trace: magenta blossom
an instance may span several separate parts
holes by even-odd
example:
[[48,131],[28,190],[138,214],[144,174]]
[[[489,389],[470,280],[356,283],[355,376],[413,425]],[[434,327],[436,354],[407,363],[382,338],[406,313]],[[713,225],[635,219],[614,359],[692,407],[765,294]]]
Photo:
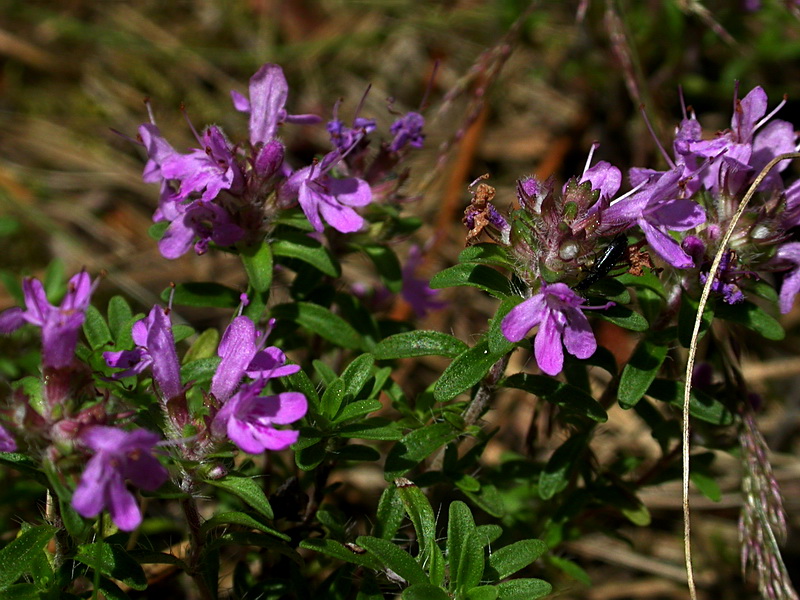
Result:
[[275,429],[274,425],[284,425],[292,423],[303,417],[307,410],[307,400],[301,392],[286,392],[270,396],[260,396],[265,381],[261,380],[242,385],[238,392],[228,400],[216,416],[212,424],[212,431],[219,436],[225,435],[241,449],[249,454],[258,454],[266,450],[283,450],[298,440],[299,431]]
[[671,231],[685,231],[704,223],[706,218],[704,210],[694,201],[680,198],[680,186],[682,169],[678,167],[663,174],[656,174],[657,180],[644,186],[642,190],[628,197],[615,202],[601,213],[601,219],[604,228],[614,229],[624,224],[638,224],[644,233],[648,243],[662,258],[676,268],[691,268],[694,264],[692,259],[669,233]]
[[112,520],[123,531],[132,531],[142,522],[142,516],[134,496],[126,487],[125,480],[129,480],[138,487],[152,492],[162,485],[168,477],[167,471],[152,454],[152,448],[160,439],[158,435],[144,430],[126,431],[112,427],[96,426],[90,428],[80,436],[81,442],[96,452],[90,460],[72,497],[72,505],[78,513],[87,518],[96,517],[105,507],[109,510]]
[[79,335],[94,287],[87,272],[82,271],[69,279],[67,292],[59,307],[51,305],[47,299],[42,282],[30,277],[23,282],[23,292],[26,306],[26,310],[16,307],[0,312],[0,333],[8,334],[29,323],[42,328],[42,358],[44,367],[61,368],[66,367],[72,360]]
[[287,122],[305,124],[312,124],[320,122],[321,118],[315,115],[289,115],[285,109],[289,88],[283,70],[279,65],[266,63],[251,77],[249,87],[249,99],[236,91],[231,92],[232,100],[236,110],[249,113],[250,117],[249,123],[250,141],[253,146],[268,142],[275,137],[279,123]]
[[[268,450],[282,450],[296,441],[298,436],[296,431],[275,429],[273,425],[289,424],[303,417],[307,409],[307,401],[302,393],[288,392],[270,396],[258,396],[269,379],[296,373],[300,366],[287,364],[285,354],[275,346],[261,349],[267,336],[259,334],[250,318],[240,316],[232,321],[222,338],[218,351],[221,361],[212,380],[211,393],[222,405],[212,424],[212,430],[217,437],[225,435],[245,452],[256,454]],[[245,374],[256,381],[241,384]]]
[[509,341],[517,342],[523,339],[533,327],[539,327],[534,343],[534,355],[541,370],[548,375],[556,375],[562,370],[564,357],[562,343],[569,353],[580,359],[587,359],[595,352],[597,345],[591,327],[581,308],[608,308],[613,302],[601,307],[581,307],[585,300],[562,282],[552,284],[543,284],[539,292],[515,307],[508,313],[501,324],[502,333]]
[[398,152],[407,145],[416,148],[422,148],[424,142],[425,136],[422,131],[425,124],[425,119],[421,114],[412,111],[399,118],[390,126],[390,132],[395,136],[389,145],[389,149],[393,152]]
[[1,424],[0,427],[0,452],[12,452],[16,451],[17,447],[16,443],[12,436],[8,432]]
[[365,220],[352,208],[368,205],[372,200],[372,193],[369,185],[366,181],[354,177],[338,179],[331,176],[327,173],[341,156],[337,151],[325,156],[320,163],[315,163],[297,171],[291,175],[279,192],[282,203],[297,199],[304,213],[316,231],[324,230],[323,219],[335,229],[343,233],[352,233],[362,228]]
[[176,351],[171,322],[167,312],[162,307],[155,305],[147,317],[134,323],[132,330],[132,338],[136,345],[136,349],[114,352],[104,352],[103,356],[110,367],[127,369],[113,376],[118,379],[138,374],[150,366],[161,396],[165,401],[180,396],[183,391],[180,378],[180,365]]

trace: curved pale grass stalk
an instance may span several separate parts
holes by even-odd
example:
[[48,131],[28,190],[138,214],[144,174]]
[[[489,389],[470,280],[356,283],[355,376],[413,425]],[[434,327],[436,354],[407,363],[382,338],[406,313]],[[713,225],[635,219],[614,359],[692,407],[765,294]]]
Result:
[[691,388],[691,382],[703,313],[722,259],[737,223],[755,192],[766,176],[779,162],[789,159],[800,158],[800,151],[780,155],[771,160],[762,170],[751,185],[734,214],[716,253],[700,298],[690,344],[685,376],[683,407],[682,440],[682,499],[684,530],[684,546],[687,583],[691,600],[696,600],[697,596],[692,564],[690,533],[689,480],[690,469],[689,465],[690,451],[689,428],[689,407]]

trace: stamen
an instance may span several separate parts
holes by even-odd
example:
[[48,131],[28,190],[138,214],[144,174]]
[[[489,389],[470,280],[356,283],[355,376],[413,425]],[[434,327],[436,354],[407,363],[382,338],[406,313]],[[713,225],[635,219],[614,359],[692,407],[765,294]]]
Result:
[[687,109],[682,87],[679,83],[678,87],[679,97],[683,117],[684,121],[688,119],[687,113]]
[[591,145],[590,149],[583,171],[582,175],[585,175],[586,171],[590,168],[594,152],[598,149],[600,145],[598,141],[594,141]]
[[758,130],[758,129],[768,121],[787,103],[787,96],[784,94],[783,98],[776,108],[759,121],[754,127],[754,131]]
[[648,184],[649,180],[645,180],[635,187],[621,196],[613,200],[609,203],[609,207],[610,206],[630,196],[639,190],[643,187]]

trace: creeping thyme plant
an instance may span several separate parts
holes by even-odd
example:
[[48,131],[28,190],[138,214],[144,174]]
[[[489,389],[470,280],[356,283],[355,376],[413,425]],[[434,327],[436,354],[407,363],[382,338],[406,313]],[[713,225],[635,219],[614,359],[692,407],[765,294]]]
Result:
[[[743,93],[733,82],[730,126],[710,132],[691,108],[684,108],[670,140],[657,141],[664,162],[623,171],[603,159],[603,142],[588,147],[585,167],[565,182],[521,175],[514,194],[499,193],[485,174],[464,189],[463,248],[457,263],[426,279],[419,270],[432,246],[413,239],[422,224],[407,186],[415,154],[426,145],[426,108],[399,114],[390,102],[382,119],[367,114],[356,98],[333,101],[328,115],[293,114],[294,99],[281,66],[265,63],[251,78],[247,92],[231,91],[232,106],[248,124],[248,136],[233,135],[214,125],[192,130],[195,148],[174,148],[152,115],[130,140],[146,159],[142,178],[160,190],[150,232],[164,260],[221,252],[237,257],[248,284],[240,290],[210,281],[174,282],[157,303],[138,311],[121,295],[96,308],[103,273],[80,271],[64,282],[26,278],[16,290],[20,305],[0,312],[0,332],[29,342],[33,325],[41,349],[39,371],[12,383],[0,415],[0,463],[46,490],[44,513],[0,549],[0,598],[174,597],[420,599],[532,599],[588,583],[588,575],[564,548],[589,535],[652,522],[641,492],[680,477],[681,418],[692,426],[690,474],[694,490],[718,500],[715,465],[719,455],[735,456],[743,471],[740,529],[741,568],[766,598],[797,598],[780,552],[788,531],[782,499],[755,416],[763,403],[741,373],[739,333],[779,341],[785,334],[775,314],[789,312],[800,289],[800,183],[784,158],[757,181],[768,163],[799,148],[795,128],[760,86]],[[483,460],[498,430],[484,421],[498,401],[513,394],[534,403],[543,427],[560,432],[560,442],[545,453],[531,438],[529,454]],[[496,312],[486,325],[463,339],[436,329],[418,329],[402,315],[424,316],[448,307],[446,288],[473,287],[496,299]],[[654,459],[599,460],[594,441],[619,407],[644,422],[660,451]],[[341,497],[341,472],[359,464],[377,464],[384,480],[371,506],[351,506]],[[400,383],[403,366],[422,356],[449,360],[428,388],[411,395]],[[712,294],[701,321],[701,358],[689,383],[682,378],[701,291],[711,278]],[[293,127],[325,137],[326,151],[302,159],[289,153],[282,137]],[[185,306],[225,310],[225,326],[198,330],[176,318]],[[601,321],[612,324],[636,345],[628,357],[598,336]],[[360,260],[374,273],[374,286],[343,276],[342,268]],[[752,185],[756,192],[740,220],[733,215]],[[686,386],[691,386],[688,416],[679,411]]]

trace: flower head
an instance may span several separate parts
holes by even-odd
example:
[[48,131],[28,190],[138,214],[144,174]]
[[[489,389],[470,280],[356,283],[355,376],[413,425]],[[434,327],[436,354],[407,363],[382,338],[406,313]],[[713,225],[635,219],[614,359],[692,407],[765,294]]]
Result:
[[586,301],[563,283],[543,284],[539,292],[515,307],[508,313],[501,324],[502,333],[509,341],[516,342],[522,340],[533,327],[539,327],[534,343],[534,352],[537,363],[542,371],[549,375],[556,375],[562,370],[564,357],[562,343],[569,353],[581,359],[589,358],[595,352],[597,345],[587,318],[582,312],[582,308],[607,308],[610,304],[600,307],[580,307]]
[[330,176],[327,172],[341,156],[337,151],[325,156],[319,164],[315,163],[292,174],[280,190],[281,201],[285,202],[297,199],[303,211],[315,230],[320,231],[324,230],[323,219],[335,229],[343,233],[351,233],[363,228],[364,220],[353,208],[369,205],[372,200],[372,194],[369,184],[364,180],[354,177],[338,179]]
[[180,365],[176,351],[170,318],[164,309],[156,304],[146,318],[138,321],[132,326],[132,335],[136,348],[132,350],[113,352],[106,352],[102,355],[110,367],[127,369],[115,374],[114,378],[123,378],[141,373],[148,367],[152,367],[153,377],[164,401],[180,396],[183,391],[180,378]]
[[270,396],[260,396],[265,380],[261,380],[242,385],[238,392],[228,400],[216,416],[212,424],[212,431],[218,435],[225,435],[242,450],[251,454],[257,454],[267,450],[283,450],[298,440],[299,432],[292,430],[278,430],[273,425],[285,425],[296,421],[303,417],[307,410],[307,400],[301,392],[286,392]]
[[44,367],[63,368],[70,364],[73,357],[78,337],[94,287],[87,272],[83,270],[69,279],[67,292],[59,306],[51,305],[47,299],[42,282],[33,278],[26,279],[23,283],[23,292],[26,306],[24,310],[18,307],[9,309],[0,313],[0,333],[11,333],[26,323],[36,325],[42,329],[42,358]]
[[152,454],[152,448],[160,439],[158,435],[144,430],[126,431],[112,427],[93,426],[80,436],[81,441],[95,453],[86,466],[72,499],[72,505],[78,513],[87,518],[94,517],[107,507],[113,521],[122,530],[131,531],[141,523],[142,516],[135,498],[125,485],[126,478],[138,487],[152,492],[162,485],[168,477],[167,471]]
[[266,63],[250,78],[249,93],[249,99],[236,91],[231,92],[234,107],[239,111],[249,113],[250,117],[249,125],[250,141],[253,146],[268,142],[276,136],[278,125],[284,122],[311,124],[322,121],[317,115],[289,115],[285,108],[289,89],[288,84],[282,69],[279,65]]
[[425,136],[422,131],[425,124],[425,119],[421,114],[411,111],[396,120],[390,127],[390,132],[395,136],[389,145],[389,149],[393,152],[398,152],[407,145],[416,148],[422,148],[424,142]]

